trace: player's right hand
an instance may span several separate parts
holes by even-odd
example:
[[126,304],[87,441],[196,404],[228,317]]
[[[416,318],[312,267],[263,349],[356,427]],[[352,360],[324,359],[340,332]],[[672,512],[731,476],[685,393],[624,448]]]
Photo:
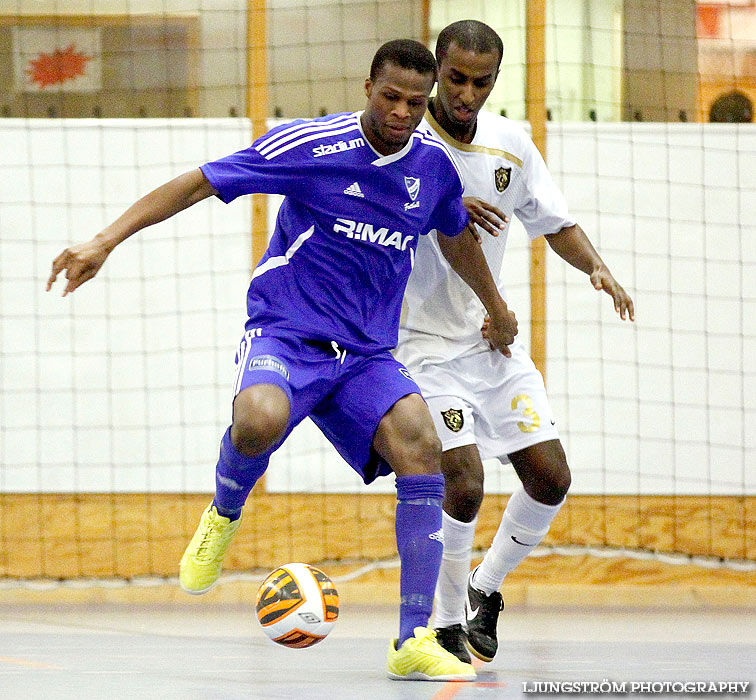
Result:
[[468,228],[478,243],[483,242],[475,226],[479,226],[493,236],[498,236],[500,230],[504,230],[509,219],[501,210],[479,198],[475,197],[463,197],[463,203],[469,215]]
[[59,273],[65,270],[65,276],[68,281],[62,295],[65,296],[96,275],[104,263],[110,251],[99,239],[95,238],[90,241],[67,248],[53,261],[51,274],[47,281],[46,290],[50,291]]
[[485,318],[481,330],[483,336],[488,342],[492,350],[498,350],[507,357],[511,357],[511,352],[508,346],[512,344],[518,332],[518,323],[514,312],[508,310],[499,318],[493,319],[487,314]]

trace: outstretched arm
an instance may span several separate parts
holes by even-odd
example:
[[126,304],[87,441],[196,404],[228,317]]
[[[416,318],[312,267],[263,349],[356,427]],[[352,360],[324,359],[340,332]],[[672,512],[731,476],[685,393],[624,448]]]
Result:
[[51,274],[47,282],[47,291],[50,290],[59,273],[65,270],[65,275],[68,281],[64,290],[63,297],[96,275],[113,249],[127,238],[144,228],[169,218],[179,212],[212,195],[217,193],[199,168],[181,175],[157,188],[134,203],[115,221],[100,232],[90,241],[72,246],[66,249],[53,261]]
[[555,234],[549,234],[545,236],[551,248],[569,264],[589,275],[591,283],[596,290],[603,290],[612,297],[615,309],[623,320],[627,317],[630,321],[634,321],[634,307],[632,299],[615,279],[593,246],[585,233],[579,225],[575,225],[564,228]]
[[449,237],[438,231],[439,247],[452,268],[472,289],[486,308],[490,320],[487,328],[486,337],[492,347],[500,351],[507,357],[512,356],[508,346],[514,342],[514,338],[517,333],[517,321],[514,313],[509,310],[506,303],[500,294],[480,246],[469,230],[465,230],[455,237]]

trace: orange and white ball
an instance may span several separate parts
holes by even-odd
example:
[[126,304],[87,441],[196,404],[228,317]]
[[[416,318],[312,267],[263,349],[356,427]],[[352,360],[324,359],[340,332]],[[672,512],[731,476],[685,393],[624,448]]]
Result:
[[305,648],[313,645],[325,638],[334,625],[339,613],[339,595],[331,579],[319,569],[303,563],[290,563],[276,569],[268,575],[259,588],[256,599],[257,617],[266,635],[276,643],[292,648]]

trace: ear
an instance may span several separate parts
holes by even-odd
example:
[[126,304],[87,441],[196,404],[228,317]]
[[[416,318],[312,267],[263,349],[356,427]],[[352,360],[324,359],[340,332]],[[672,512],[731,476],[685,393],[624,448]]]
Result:
[[369,77],[365,79],[364,90],[365,88],[365,93],[368,99],[371,97],[373,85],[372,81]]

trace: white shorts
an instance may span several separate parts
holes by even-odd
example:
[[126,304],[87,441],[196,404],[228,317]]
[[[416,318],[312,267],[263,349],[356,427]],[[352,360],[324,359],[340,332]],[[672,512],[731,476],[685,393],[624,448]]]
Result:
[[542,377],[522,344],[515,342],[510,348],[513,357],[508,358],[498,352],[484,352],[452,360],[443,364],[427,365],[411,373],[428,405],[444,451],[463,446],[477,444],[482,459],[498,458],[503,462],[508,462],[508,454],[538,443],[559,438]]

